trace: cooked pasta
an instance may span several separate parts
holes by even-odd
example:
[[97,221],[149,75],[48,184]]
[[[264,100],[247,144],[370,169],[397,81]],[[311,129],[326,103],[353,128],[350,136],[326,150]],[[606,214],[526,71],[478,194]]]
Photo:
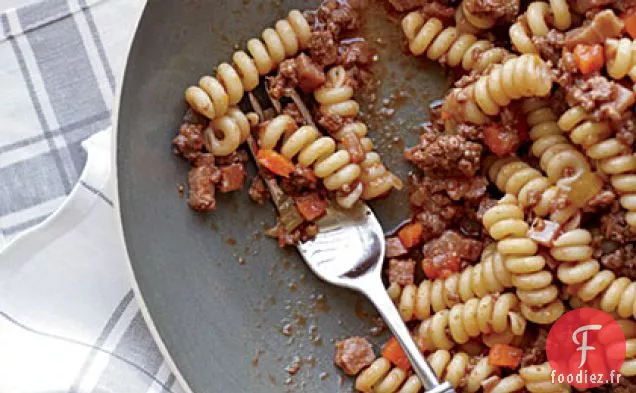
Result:
[[549,3],[541,1],[536,1],[529,4],[523,18],[519,18],[517,22],[512,25],[509,30],[510,39],[514,47],[521,53],[539,53],[538,49],[532,40],[532,36],[545,36],[551,30],[547,23],[548,19],[557,30],[567,30],[572,23],[572,17],[566,0],[550,0]]
[[417,12],[411,12],[402,19],[402,29],[409,43],[409,49],[413,55],[419,56],[425,53],[430,60],[438,60],[444,57],[447,64],[452,67],[461,65],[466,70],[484,71],[489,65],[499,63],[513,54],[503,48],[495,47],[489,40],[480,40],[473,34],[460,32],[456,27],[444,27],[443,22],[436,18],[431,18],[425,21],[421,13]]
[[636,82],[636,41],[626,38],[616,39],[610,38],[605,41],[606,70],[609,76],[615,79],[621,79],[627,76],[631,78],[632,81]]
[[580,107],[574,107],[565,112],[559,119],[559,126],[568,133],[572,142],[583,147],[587,156],[593,160],[597,161],[597,169],[610,176],[610,183],[620,196],[620,205],[627,210],[626,220],[632,228],[636,228],[636,158],[632,147],[625,144],[615,137],[611,137],[611,130],[608,123],[590,120],[587,112]]
[[[226,156],[235,152],[239,145],[247,139],[250,131],[250,125],[244,113],[235,107],[230,107],[225,115],[210,122],[204,132],[205,136],[205,141],[208,151],[217,156]],[[217,134],[222,135],[221,139]]]
[[449,113],[458,122],[466,122],[476,124],[484,124],[490,121],[489,117],[499,114],[501,108],[509,104],[512,100],[527,97],[544,97],[549,94],[552,86],[552,78],[549,73],[549,69],[545,62],[537,55],[525,54],[518,57],[509,59],[502,64],[496,64],[484,75],[475,82],[465,87],[452,89],[445,99],[443,106],[445,113]]
[[361,170],[360,183],[353,185],[345,190],[340,190],[337,200],[342,207],[349,208],[359,199],[370,200],[386,194],[393,188],[402,189],[402,182],[386,168],[379,154],[373,151],[373,143],[367,136],[367,125],[356,119],[359,112],[359,105],[353,98],[354,90],[347,82],[346,70],[341,66],[336,66],[328,70],[325,84],[314,92],[314,98],[320,106],[319,111],[326,115],[335,115],[347,120],[340,130],[332,134],[341,143],[344,139],[346,134],[350,133],[357,138],[365,151],[365,155],[359,163]]
[[199,80],[198,86],[191,86],[186,89],[185,98],[189,105],[197,112],[212,120],[225,115],[230,105],[235,105],[240,101],[246,91],[251,91],[258,86],[260,77],[269,73],[282,61],[297,54],[299,50],[306,46],[311,36],[311,28],[302,13],[297,10],[292,10],[286,19],[277,21],[274,29],[270,28],[263,31],[262,40],[254,38],[248,41],[247,50],[250,55],[243,51],[238,51],[232,55],[233,65],[222,63],[217,68],[215,77],[205,76]]
[[548,362],[539,365],[535,365],[521,368],[519,374],[525,383],[525,388],[531,393],[562,393],[571,392],[571,388],[567,385],[563,384],[553,383],[551,374],[552,370]]
[[468,30],[472,33],[477,33],[482,30],[487,30],[494,26],[497,21],[495,17],[488,15],[477,15],[471,11],[467,4],[467,0],[462,0],[461,4],[457,8],[455,15],[455,21],[458,26],[462,26],[463,28]]
[[[490,365],[487,358],[471,358],[467,353],[459,352],[453,354],[445,350],[438,350],[429,355],[427,359],[428,363],[439,378],[448,381],[454,387],[466,393],[473,393],[479,391],[482,386],[482,382],[499,372],[498,368]],[[407,372],[397,367],[392,367],[390,361],[385,358],[380,357],[358,375],[355,382],[355,389],[361,392],[390,393],[416,393],[421,391],[422,386],[416,375],[409,376]],[[525,386],[522,379],[518,374],[514,374],[495,382],[490,393],[509,393],[521,390]],[[468,372],[471,363],[476,363]]]
[[550,324],[564,313],[564,305],[558,297],[558,289],[552,282],[552,275],[544,268],[546,264],[545,258],[537,254],[538,244],[527,236],[528,225],[524,220],[524,214],[515,197],[508,194],[495,206],[485,212],[482,223],[492,238],[498,241],[497,248],[500,253],[504,255],[506,268],[512,273],[512,282],[521,301],[521,313],[529,321],[541,324]]
[[506,268],[501,254],[496,249],[494,243],[483,250],[480,263],[473,266],[469,266],[460,272],[452,275],[445,280],[439,279],[433,281],[425,280],[418,285],[406,285],[403,289],[393,286],[391,290],[398,304],[398,309],[402,317],[406,322],[412,319],[423,320],[428,318],[434,313],[448,309],[461,302],[466,302],[475,298],[482,298],[487,295],[502,292],[507,288],[512,287],[512,278],[510,273]]
[[485,335],[510,333],[515,336],[521,336],[525,332],[526,320],[518,313],[519,299],[512,293],[506,293],[499,295],[487,295],[480,299],[474,298],[464,303],[456,304],[448,310],[443,310],[436,313],[429,319],[422,322],[416,331],[416,335],[424,340],[426,349],[443,349],[450,350],[457,344],[466,344],[470,339]]
[[626,352],[625,361],[619,371],[625,377],[631,377],[636,376],[636,323],[632,320],[618,320],[617,322],[622,329],[626,342]]
[[303,126],[297,129],[296,122],[288,115],[279,115],[270,121],[260,133],[258,144],[260,148],[274,150],[283,138],[280,152],[283,156],[291,160],[296,158],[299,165],[307,168],[312,167],[316,176],[322,180],[326,189],[332,191],[354,183],[361,175],[360,165],[353,163],[349,153],[345,150],[336,150],[336,143],[331,137],[323,136],[314,126]]

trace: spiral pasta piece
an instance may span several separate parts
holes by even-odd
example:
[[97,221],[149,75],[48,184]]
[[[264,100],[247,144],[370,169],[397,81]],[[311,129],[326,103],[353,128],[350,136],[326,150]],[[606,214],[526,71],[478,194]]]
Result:
[[619,370],[622,375],[626,377],[632,377],[636,375],[636,321],[624,319],[623,320],[616,320],[623,332],[626,342],[626,353],[625,360],[620,370]]
[[497,246],[498,251],[504,255],[506,268],[512,273],[512,284],[517,290],[517,295],[521,301],[521,313],[529,321],[540,324],[550,324],[564,313],[564,305],[558,297],[558,289],[552,282],[552,274],[544,268],[546,264],[544,256],[537,255],[538,244],[527,236],[528,225],[524,220],[524,213],[514,196],[508,194],[497,203],[497,204],[485,212],[482,223],[492,238],[498,241]]
[[230,107],[225,115],[210,122],[204,131],[205,142],[207,150],[216,156],[226,156],[232,154],[238,147],[242,143],[247,139],[250,131],[250,124],[245,114],[236,107]]
[[501,62],[512,54],[504,48],[496,47],[489,40],[480,40],[473,34],[460,32],[456,27],[444,27],[442,21],[437,18],[431,18],[425,21],[421,13],[417,12],[411,12],[402,19],[402,28],[409,44],[409,49],[413,55],[419,56],[425,53],[429,59],[434,60],[445,58],[446,64],[451,67],[461,66],[468,71],[474,70],[479,71],[485,70],[489,65]]
[[538,170],[516,157],[508,157],[500,158],[493,156],[488,156],[484,162],[484,168],[490,180],[504,193],[514,195],[523,209],[529,209],[538,217],[548,217],[552,221],[563,224],[578,213],[579,209],[575,205],[570,205],[563,208],[557,207],[555,202],[559,195],[560,189]]
[[465,344],[472,338],[494,334],[508,336],[507,343],[512,340],[512,336],[521,336],[525,331],[527,321],[518,313],[519,300],[514,293],[505,293],[500,295],[487,295],[480,299],[474,298],[465,303],[460,303],[453,306],[448,310],[443,310],[436,313],[429,319],[422,321],[415,334],[422,339],[427,349],[443,349],[450,350],[457,344]]
[[611,270],[601,270],[601,265],[597,260],[593,259],[592,236],[590,232],[584,229],[574,229],[560,235],[553,243],[550,253],[555,260],[560,262],[557,271],[557,276],[560,281],[569,286],[571,291],[583,302],[598,301],[598,307],[608,313],[615,313],[621,318],[636,318],[636,283],[625,277],[617,278]]
[[502,292],[507,288],[512,287],[512,276],[505,266],[502,255],[496,251],[496,245],[492,244],[483,250],[480,263],[473,266],[469,266],[460,272],[456,273],[445,279],[438,279],[433,281],[425,280],[418,285],[412,284],[401,288],[401,292],[392,295],[397,298],[398,308],[404,321],[414,320],[424,320],[428,318],[434,313],[448,309],[461,302],[466,302],[476,298],[482,298],[487,295]]
[[[487,357],[471,358],[467,353],[459,352],[453,354],[445,350],[438,350],[429,355],[427,359],[429,364],[439,378],[448,382],[455,388],[467,393],[474,393],[480,390],[482,382],[499,373],[499,368],[490,365]],[[390,361],[385,358],[380,357],[358,375],[355,382],[355,389],[360,392],[393,393],[419,393],[423,386],[416,375],[410,375],[400,368],[392,367]],[[514,374],[492,383],[492,389],[489,393],[507,393],[516,392],[522,389],[524,385],[523,380],[519,375]],[[473,368],[469,366],[474,363]]]
[[319,111],[326,115],[335,115],[345,119],[343,127],[332,135],[339,143],[343,142],[347,133],[357,138],[364,151],[364,155],[359,163],[361,171],[359,184],[347,184],[351,186],[340,190],[340,195],[337,196],[337,201],[341,207],[350,208],[358,199],[371,200],[386,194],[394,188],[402,189],[402,181],[387,169],[378,153],[373,151],[373,142],[367,137],[368,127],[362,122],[355,119],[359,113],[359,104],[353,98],[354,90],[347,82],[346,70],[341,66],[336,66],[328,70],[325,84],[314,92],[314,97],[319,105]]
[[566,0],[551,0],[548,2],[538,1],[530,3],[524,15],[520,18],[510,27],[509,32],[510,39],[514,47],[521,53],[539,53],[538,49],[532,40],[532,36],[546,36],[550,30],[550,26],[548,26],[548,21],[552,22],[553,27],[561,31],[566,30],[572,25],[572,15]]
[[573,143],[581,145],[588,157],[597,162],[597,169],[610,176],[610,183],[620,196],[619,203],[627,211],[626,220],[631,228],[636,228],[636,158],[632,147],[611,136],[612,132],[608,123],[589,120],[589,114],[580,107],[574,107],[565,112],[559,119],[558,123],[561,128],[568,132]]
[[461,4],[457,8],[454,18],[457,25],[462,27],[463,29],[472,33],[477,33],[482,30],[487,30],[494,26],[497,21],[496,18],[490,15],[478,15],[472,12],[467,5],[467,0],[462,0]]
[[571,392],[571,387],[566,384],[557,384],[553,383],[551,374],[552,370],[548,362],[542,363],[544,364],[524,367],[519,370],[519,374],[525,383],[525,388],[531,393],[562,393]]
[[197,112],[212,120],[224,116],[231,105],[237,104],[242,98],[246,91],[251,91],[258,86],[261,76],[268,74],[281,62],[286,59],[294,56],[307,45],[311,37],[311,29],[308,22],[301,12],[297,10],[291,10],[286,19],[279,20],[273,29],[269,28],[263,31],[262,40],[254,38],[248,41],[247,48],[249,55],[244,51],[236,51],[232,57],[233,64],[223,63],[218,66],[215,77],[205,76],[200,79],[198,85],[188,87],[185,92],[185,98],[188,104]]
[[636,41],[625,38],[619,39],[607,39],[605,42],[605,47],[606,67],[608,75],[614,79],[621,79],[627,76],[630,77],[632,81],[636,82]]
[[332,191],[354,183],[360,176],[362,171],[359,165],[352,162],[350,155],[346,150],[336,150],[336,144],[332,137],[323,136],[314,126],[303,126],[298,128],[292,117],[288,115],[279,115],[270,121],[260,133],[258,143],[260,148],[275,150],[282,139],[280,152],[283,156],[291,160],[296,159],[299,165],[306,167],[312,167],[315,175],[322,180],[326,189]]
[[547,65],[538,55],[525,54],[518,57],[509,59],[502,64],[495,64],[486,75],[482,75],[478,80],[462,88],[455,88],[446,96],[443,108],[453,119],[459,122],[467,122],[477,124],[484,124],[490,121],[489,116],[495,116],[514,99],[534,97],[544,97],[549,94],[552,86],[552,79]]

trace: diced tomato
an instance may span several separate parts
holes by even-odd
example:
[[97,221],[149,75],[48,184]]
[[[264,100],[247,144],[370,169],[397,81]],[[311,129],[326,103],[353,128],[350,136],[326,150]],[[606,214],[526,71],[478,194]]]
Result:
[[392,363],[397,367],[403,370],[408,371],[411,366],[409,361],[405,353],[399,343],[395,337],[391,337],[385,345],[382,351],[382,356],[388,360]]
[[399,230],[398,236],[403,245],[407,248],[411,248],[417,245],[421,242],[423,233],[423,228],[422,224],[418,222],[413,222],[415,223],[408,224]]
[[427,278],[434,280],[438,278],[443,279],[447,278],[460,270],[461,260],[457,252],[453,252],[435,255],[431,258],[424,258],[422,261],[422,268]]
[[327,203],[325,200],[321,199],[318,193],[311,193],[301,196],[295,197],[294,200],[297,208],[299,212],[305,220],[309,221],[313,221],[321,217],[326,213],[327,207]]
[[441,120],[449,120],[451,117],[449,112],[443,110],[440,112],[440,116]]
[[636,39],[636,7],[628,10],[621,16],[625,26],[624,27],[626,32],[630,35],[632,39]]
[[506,131],[501,124],[491,124],[484,129],[484,142],[495,155],[502,156],[509,154],[515,151],[519,144],[519,136],[513,133]]
[[601,45],[590,45],[578,44],[574,49],[573,55],[577,67],[583,75],[587,75],[597,71],[601,70],[605,62],[603,48]]
[[266,149],[260,149],[257,155],[257,159],[260,164],[274,173],[280,176],[287,177],[294,171],[295,167],[293,163],[287,158],[276,152],[272,150]]
[[524,351],[520,348],[515,347],[505,344],[496,344],[489,350],[489,363],[493,366],[503,367],[507,367],[513,369],[517,368],[521,362]]

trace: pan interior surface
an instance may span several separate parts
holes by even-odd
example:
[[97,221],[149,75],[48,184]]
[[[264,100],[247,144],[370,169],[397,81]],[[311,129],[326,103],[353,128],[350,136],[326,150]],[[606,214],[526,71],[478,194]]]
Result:
[[[230,59],[235,43],[240,46],[295,8],[302,9],[316,6],[318,1],[217,1],[149,0],[130,53],[120,99],[117,146],[117,167],[122,225],[132,268],[146,307],[159,335],[175,364],[194,392],[243,391],[272,392],[291,391],[324,392],[350,391],[350,381],[342,385],[333,363],[334,341],[350,335],[369,335],[374,313],[360,295],[322,283],[313,276],[293,249],[280,250],[275,241],[262,236],[263,229],[275,223],[275,211],[271,205],[260,206],[250,201],[246,190],[219,197],[215,214],[205,215],[192,211],[177,190],[187,179],[187,163],[172,154],[170,144],[177,131],[185,109],[183,90],[219,64]],[[447,85],[440,67],[403,55],[400,26],[389,19],[382,3],[370,3],[363,34],[374,45],[380,56],[373,70],[382,83],[377,92],[377,101],[368,103],[377,109],[386,104],[382,99],[403,95],[393,115],[369,120],[370,133],[387,164],[406,182],[410,168],[402,159],[403,148],[418,141],[418,124],[426,120],[429,101],[440,97]],[[408,216],[407,193],[402,191],[371,204],[387,232]],[[292,377],[284,368],[298,357],[302,363],[300,371]],[[380,343],[385,337],[373,339]]]

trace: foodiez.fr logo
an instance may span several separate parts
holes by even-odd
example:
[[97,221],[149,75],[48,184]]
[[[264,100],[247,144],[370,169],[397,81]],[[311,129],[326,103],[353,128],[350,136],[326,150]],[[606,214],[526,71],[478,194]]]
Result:
[[548,360],[552,369],[552,383],[566,383],[578,388],[592,388],[608,383],[619,383],[621,378],[619,371],[624,361],[626,353],[626,343],[624,335],[618,323],[608,314],[599,310],[587,308],[582,308],[567,313],[558,319],[551,329],[547,339],[546,348]]

